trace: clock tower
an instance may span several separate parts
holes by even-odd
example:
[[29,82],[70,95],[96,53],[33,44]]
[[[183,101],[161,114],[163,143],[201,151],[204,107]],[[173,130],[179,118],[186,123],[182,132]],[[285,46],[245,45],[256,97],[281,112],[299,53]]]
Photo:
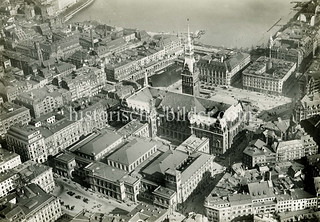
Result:
[[196,64],[194,56],[194,50],[191,38],[190,36],[189,25],[188,26],[187,42],[185,46],[185,50],[184,55],[185,55],[184,62],[181,75],[182,81],[182,93],[198,96],[199,94],[199,71],[197,67],[196,68]]

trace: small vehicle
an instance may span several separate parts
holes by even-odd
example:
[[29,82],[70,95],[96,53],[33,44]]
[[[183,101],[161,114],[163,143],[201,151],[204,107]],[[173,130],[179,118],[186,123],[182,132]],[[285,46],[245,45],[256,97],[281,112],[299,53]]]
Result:
[[71,191],[68,191],[67,194],[71,196],[75,195],[75,193]]

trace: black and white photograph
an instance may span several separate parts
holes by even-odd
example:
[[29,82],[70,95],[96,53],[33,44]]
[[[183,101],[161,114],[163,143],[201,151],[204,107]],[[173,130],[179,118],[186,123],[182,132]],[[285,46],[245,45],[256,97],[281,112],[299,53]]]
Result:
[[0,0],[0,222],[298,222],[320,222],[320,0],[9,0]]

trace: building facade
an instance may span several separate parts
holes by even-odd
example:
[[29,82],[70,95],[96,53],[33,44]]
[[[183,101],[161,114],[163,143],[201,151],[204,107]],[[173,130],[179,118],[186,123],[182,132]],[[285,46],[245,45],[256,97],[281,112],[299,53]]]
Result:
[[78,69],[71,75],[62,78],[61,83],[62,88],[63,88],[69,91],[71,95],[71,100],[74,101],[81,98],[86,97],[90,98],[91,97],[98,94],[102,89],[105,85],[106,79],[106,75],[103,68],[99,69],[95,67],[83,67],[79,69]]
[[201,57],[197,64],[199,68],[200,75],[199,77],[201,82],[212,85],[218,85],[229,86],[235,82],[236,80],[240,79],[239,72],[245,68],[250,62],[250,55],[245,53],[240,52],[218,53],[216,54],[212,54]]
[[29,109],[30,109],[31,116],[37,118],[43,115],[47,114],[56,110],[69,102],[70,102],[70,95],[68,91],[64,89],[59,89],[51,85],[50,86],[46,86],[42,88],[29,91],[28,93],[23,93],[18,96],[16,100],[16,103],[24,106]]
[[296,69],[296,63],[275,59],[269,59],[266,57],[260,57],[247,68],[243,72],[243,85],[244,89],[261,92],[275,94],[282,94],[287,92],[291,87],[294,80],[294,76],[293,74]]
[[6,135],[6,139],[9,150],[15,152],[20,155],[22,161],[32,160],[38,163],[44,163],[47,159],[47,154],[44,139],[39,130],[34,127],[28,125],[22,128],[14,126],[10,128]]
[[100,162],[92,163],[85,167],[85,172],[87,177],[87,181],[90,185],[91,189],[98,192],[102,194],[116,199],[122,201],[129,200],[133,201],[137,201],[137,196],[139,193],[140,179],[130,176],[127,172]]
[[13,152],[11,152],[7,150],[0,148],[0,173],[4,173],[10,171],[8,170],[12,169],[21,164],[21,160],[19,155]]

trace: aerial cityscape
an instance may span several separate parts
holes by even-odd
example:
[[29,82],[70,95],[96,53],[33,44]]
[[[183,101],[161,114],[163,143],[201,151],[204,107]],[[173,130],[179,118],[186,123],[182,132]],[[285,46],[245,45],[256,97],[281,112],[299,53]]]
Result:
[[255,221],[262,222],[320,221],[320,0],[295,1],[219,0],[181,1],[137,0],[133,3],[127,0],[0,0],[0,218],[0,222],[225,222]]

